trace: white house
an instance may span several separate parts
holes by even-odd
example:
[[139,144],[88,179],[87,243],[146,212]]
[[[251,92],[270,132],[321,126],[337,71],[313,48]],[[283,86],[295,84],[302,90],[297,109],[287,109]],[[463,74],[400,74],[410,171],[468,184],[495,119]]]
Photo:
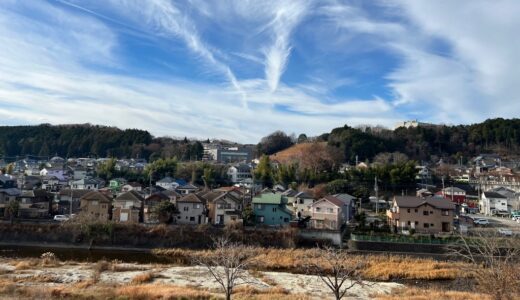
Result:
[[99,182],[96,180],[88,178],[83,178],[85,179],[77,180],[72,182],[72,187],[73,189],[86,190],[97,190],[99,187]]
[[238,164],[228,168],[227,174],[229,177],[232,183],[236,183],[248,178],[252,178],[251,169],[250,165],[244,164]]
[[167,190],[176,190],[179,186],[179,185],[175,180],[174,178],[168,176],[156,182],[156,186],[162,187],[163,188]]
[[508,212],[508,202],[506,197],[496,192],[491,191],[487,191],[482,194],[479,205],[481,213],[488,215],[494,215],[501,212],[503,213]]

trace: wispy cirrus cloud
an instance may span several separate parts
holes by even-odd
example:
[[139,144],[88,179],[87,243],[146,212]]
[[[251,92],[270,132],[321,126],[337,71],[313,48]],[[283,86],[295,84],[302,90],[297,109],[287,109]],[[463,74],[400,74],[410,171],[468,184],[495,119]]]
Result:
[[314,1],[227,1],[109,0],[105,2],[70,0],[55,1],[1,1],[0,6],[0,118],[4,124],[65,123],[87,122],[124,127],[139,127],[160,135],[226,138],[243,142],[256,142],[262,136],[279,129],[294,133],[320,134],[343,124],[381,124],[389,126],[399,120],[410,118],[449,123],[472,122],[495,116],[515,117],[520,110],[518,98],[518,70],[510,67],[518,64],[516,30],[520,25],[514,17],[520,6],[513,1],[503,1],[491,7],[484,1],[474,1],[461,7],[452,1],[421,2],[397,1],[372,2]]
[[273,41],[271,46],[264,50],[266,62],[265,63],[265,67],[266,79],[271,92],[275,91],[279,84],[280,78],[285,70],[291,51],[291,46],[290,42],[291,34],[295,28],[302,20],[309,9],[310,2],[304,1],[280,1],[279,5],[274,11],[274,17],[268,26],[272,31],[272,37]]

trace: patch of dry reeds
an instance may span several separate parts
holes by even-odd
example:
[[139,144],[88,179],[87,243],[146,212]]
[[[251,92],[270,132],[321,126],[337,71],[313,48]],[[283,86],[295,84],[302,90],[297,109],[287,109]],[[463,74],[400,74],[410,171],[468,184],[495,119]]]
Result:
[[374,295],[374,298],[380,300],[429,300],[433,299],[452,300],[492,300],[492,296],[480,293],[471,292],[451,291],[440,290],[436,289],[412,288],[399,288],[401,289],[396,289],[389,295]]
[[[467,268],[467,264],[456,262],[437,261],[432,259],[390,255],[386,256],[366,255],[352,255],[351,257],[352,263],[363,261],[367,265],[362,273],[362,277],[368,280],[377,280],[386,281],[396,279],[423,280],[448,280],[471,276],[471,273],[462,271]],[[274,249],[256,248],[252,250],[254,253],[254,262],[252,266],[252,270],[263,271],[280,271],[304,274],[306,271],[304,267],[305,260],[308,259],[310,251],[316,251],[316,249]],[[162,249],[153,251],[155,254],[169,257],[180,263],[189,264],[196,258],[198,259],[211,257],[213,251],[209,250]],[[326,262],[316,262],[325,266]]]

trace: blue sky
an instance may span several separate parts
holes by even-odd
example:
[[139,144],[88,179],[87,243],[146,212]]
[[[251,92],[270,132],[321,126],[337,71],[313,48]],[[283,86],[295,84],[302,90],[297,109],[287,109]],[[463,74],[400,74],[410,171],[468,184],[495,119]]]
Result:
[[396,122],[409,119],[451,124],[479,122],[492,117],[518,117],[520,110],[520,41],[518,37],[520,6],[519,1],[406,1],[392,0],[370,1],[297,0],[283,1],[122,0],[40,0],[30,1],[2,0],[0,6],[0,123],[6,125],[50,123],[88,123],[145,129],[158,136],[221,138],[252,143],[275,130],[316,135],[346,124],[353,126],[368,124],[392,127]]

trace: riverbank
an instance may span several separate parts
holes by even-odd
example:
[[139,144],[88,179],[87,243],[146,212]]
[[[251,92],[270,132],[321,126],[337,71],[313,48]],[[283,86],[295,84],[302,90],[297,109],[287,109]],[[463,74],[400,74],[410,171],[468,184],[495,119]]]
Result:
[[[3,297],[49,299],[61,298],[86,299],[150,299],[219,299],[223,297],[218,285],[205,268],[196,266],[180,266],[113,262],[81,263],[68,261],[64,262],[40,259],[18,259],[12,260],[0,259],[0,293]],[[268,272],[250,271],[245,279],[249,283],[247,287],[239,288],[234,298],[239,299],[332,299],[328,289],[318,277],[309,275],[280,272]],[[390,295],[394,289],[404,288],[403,284],[388,282],[367,282],[365,287],[355,287],[349,291],[349,296],[355,299],[370,299],[375,295]],[[159,290],[168,293],[159,294]]]

